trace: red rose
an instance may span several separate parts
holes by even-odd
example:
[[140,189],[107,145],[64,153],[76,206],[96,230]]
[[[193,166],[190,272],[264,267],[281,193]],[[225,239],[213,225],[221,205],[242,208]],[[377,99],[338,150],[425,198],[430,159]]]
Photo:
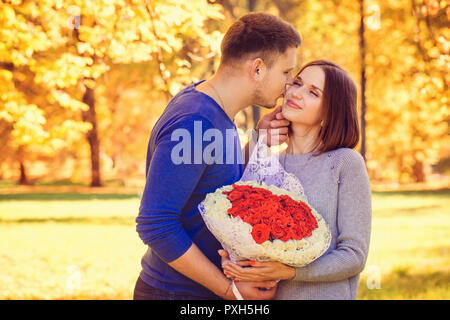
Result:
[[284,234],[284,235],[278,239],[280,240],[284,242],[285,242],[291,239],[291,236],[290,229],[285,228],[284,230],[283,228]]
[[270,232],[270,228],[267,225],[263,224],[258,224],[253,227],[251,234],[256,243],[261,244],[269,239]]
[[292,239],[297,240],[301,240],[303,237],[303,229],[301,225],[297,224],[291,228],[291,235]]
[[243,197],[244,193],[236,190],[233,190],[228,196],[227,198],[231,201],[234,201],[239,199]]
[[289,221],[287,217],[280,214],[275,214],[271,216],[269,220],[270,222],[270,224],[280,226],[281,228],[285,228],[288,225]]
[[285,236],[285,231],[283,227],[281,225],[277,224],[272,224],[271,227],[271,234],[273,239],[279,239]]
[[294,240],[301,240],[303,238],[302,235],[301,231],[299,230],[298,225],[293,225],[289,230],[291,237]]
[[253,209],[249,209],[249,214],[248,214],[243,218],[242,218],[244,222],[246,222],[253,226],[262,222],[262,218],[260,213]]

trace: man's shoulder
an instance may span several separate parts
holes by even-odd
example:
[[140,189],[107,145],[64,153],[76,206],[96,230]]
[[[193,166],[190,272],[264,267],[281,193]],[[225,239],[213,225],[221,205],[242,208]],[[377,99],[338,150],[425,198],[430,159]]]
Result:
[[201,127],[203,131],[210,128],[214,128],[224,132],[228,129],[233,128],[233,124],[224,111],[218,106],[214,100],[202,92],[195,90],[195,83],[180,91],[175,97],[173,97],[157,121],[152,131],[154,138],[159,138],[172,131],[178,128],[184,128],[188,130],[194,130],[196,121],[201,121]]
[[214,101],[206,96],[196,93],[186,93],[186,94],[178,96],[171,101],[159,119],[160,125],[171,125],[186,121],[201,120],[206,121],[212,124],[212,126],[218,129],[224,129],[231,126],[232,123],[227,117],[223,110],[221,110],[220,106],[215,105]]

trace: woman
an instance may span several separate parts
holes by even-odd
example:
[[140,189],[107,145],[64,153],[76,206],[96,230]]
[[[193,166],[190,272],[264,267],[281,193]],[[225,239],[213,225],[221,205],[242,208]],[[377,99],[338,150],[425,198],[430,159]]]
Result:
[[[275,299],[356,299],[359,276],[364,267],[368,253],[371,223],[371,196],[370,185],[364,161],[361,155],[352,149],[357,145],[359,138],[359,130],[356,106],[357,92],[355,84],[343,69],[331,62],[321,60],[311,62],[302,67],[286,90],[282,114],[290,123],[288,145],[287,150],[280,155],[280,162],[286,171],[295,174],[301,182],[309,202],[322,216],[329,226],[332,236],[331,245],[325,254],[305,267],[295,268],[276,262],[241,261],[235,264],[226,259],[223,260],[223,268],[226,275],[239,280],[249,281],[280,280]],[[224,256],[224,252],[219,253]]]

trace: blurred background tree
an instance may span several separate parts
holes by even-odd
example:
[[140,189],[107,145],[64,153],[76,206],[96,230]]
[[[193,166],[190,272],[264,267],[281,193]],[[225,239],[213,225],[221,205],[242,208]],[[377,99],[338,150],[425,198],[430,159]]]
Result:
[[[373,182],[425,182],[432,172],[446,174],[450,155],[448,98],[450,32],[449,28],[450,6],[447,1],[427,0],[376,1],[372,0],[349,1],[337,0],[198,0],[187,2],[180,0],[163,0],[63,1],[53,0],[37,1],[1,0],[0,9],[0,179],[15,179],[21,183],[40,183],[46,180],[66,180],[98,186],[114,179],[118,185],[143,184],[148,139],[151,130],[170,98],[186,85],[210,77],[218,66],[221,38],[233,21],[249,11],[265,11],[279,16],[291,23],[302,34],[303,46],[298,51],[298,66],[311,60],[324,59],[334,61],[348,71],[362,91],[360,35],[360,4],[364,4],[365,91],[366,119],[364,151],[370,176]],[[264,110],[250,106],[235,117],[238,127],[243,130],[254,127]]]
[[380,30],[369,31],[367,36],[369,49],[367,54],[368,78],[368,111],[367,118],[370,161],[369,166],[373,178],[386,179],[402,182],[426,182],[425,164],[437,163],[441,157],[448,157],[449,137],[449,114],[448,85],[450,80],[449,65],[450,31],[448,22],[450,15],[449,4],[444,1],[412,1],[388,1],[380,2],[382,16]]
[[[99,80],[113,66],[123,64],[130,65],[145,62],[152,62],[145,69],[153,73],[151,90],[162,93],[164,98],[160,100],[161,106],[165,104],[173,94],[192,80],[189,76],[191,64],[187,58],[190,52],[205,54],[201,49],[207,47],[211,58],[210,47],[218,33],[213,31],[210,35],[204,28],[204,21],[208,19],[218,19],[222,17],[218,7],[199,1],[188,5],[182,1],[64,1],[2,1],[2,42],[1,53],[2,79],[5,83],[1,114],[5,129],[5,141],[13,140],[22,175],[26,145],[48,147],[46,139],[50,138],[49,128],[43,127],[58,105],[79,113],[67,115],[59,120],[70,120],[71,125],[80,124],[88,143],[91,173],[90,186],[102,186],[100,165],[101,149],[98,125],[95,90]],[[17,68],[22,74],[27,71],[32,79],[20,88],[12,75]],[[86,147],[76,142],[75,153],[85,159]],[[27,105],[27,90],[29,99],[33,99],[44,94],[46,99]],[[115,116],[117,105],[113,104],[112,112],[102,112],[105,116],[110,115]],[[137,124],[148,128],[148,122]]]
[[3,1],[0,8],[0,136],[2,140],[0,158],[3,170],[9,170],[18,163],[19,171],[19,183],[28,185],[27,166],[41,157],[45,159],[51,157],[70,142],[79,138],[79,134],[85,132],[88,128],[84,123],[74,120],[73,113],[86,107],[80,102],[75,100],[69,102],[69,97],[61,95],[55,88],[52,83],[39,81],[39,75],[47,74],[47,66],[54,60],[56,55],[61,52],[64,41],[60,36],[65,25],[59,18],[59,10],[49,3],[39,4],[37,2]]

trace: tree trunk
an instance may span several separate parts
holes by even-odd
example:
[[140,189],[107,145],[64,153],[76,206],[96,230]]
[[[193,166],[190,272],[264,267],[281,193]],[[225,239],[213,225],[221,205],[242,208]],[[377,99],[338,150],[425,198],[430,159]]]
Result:
[[416,161],[413,167],[413,173],[416,180],[416,182],[421,183],[426,182],[426,177],[424,171],[424,165],[422,161],[416,160]]
[[29,185],[29,182],[26,173],[26,169],[23,161],[21,159],[20,162],[20,172],[19,185]]
[[[94,89],[87,86],[85,86],[85,91],[83,95],[82,102],[89,106],[88,110],[82,112],[82,121],[91,123],[92,127],[86,135],[90,147],[91,163],[91,187],[97,187],[101,186],[100,165],[100,157],[99,153],[100,145],[98,137],[97,124],[96,119],[95,100]],[[79,28],[83,20],[83,16],[76,16],[79,20],[79,25],[73,30],[75,38],[77,42],[81,42],[79,34]],[[95,56],[91,57],[95,64]]]
[[255,11],[256,3],[258,1],[254,0],[248,0],[248,11],[251,12]]
[[89,110],[82,112],[82,117],[83,121],[88,122],[92,125],[92,129],[87,132],[86,137],[88,141],[90,147],[91,163],[91,187],[96,187],[101,186],[100,163],[100,143],[98,138],[98,134],[96,116],[95,104],[94,89],[92,88],[86,87],[86,90],[83,96],[82,101],[89,106]]
[[364,13],[365,10],[364,5],[364,0],[359,0],[360,6],[360,17],[359,40],[359,44],[361,63],[361,154],[365,161],[366,159],[366,124],[365,120],[366,108],[366,99],[365,95],[366,83],[366,74],[365,76],[366,69],[365,54],[366,56],[365,35],[364,36],[365,29],[364,22],[365,24]]

